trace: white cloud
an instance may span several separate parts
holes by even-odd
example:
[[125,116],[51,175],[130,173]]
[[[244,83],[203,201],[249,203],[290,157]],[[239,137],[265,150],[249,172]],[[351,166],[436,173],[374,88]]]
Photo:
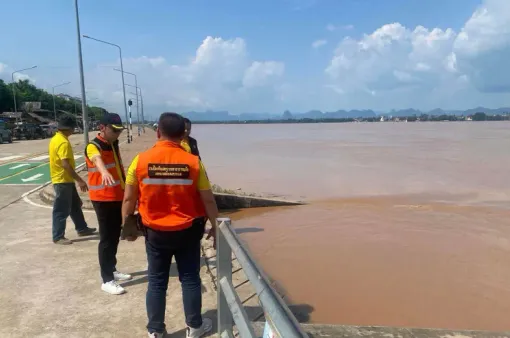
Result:
[[27,80],[31,83],[34,84],[36,83],[36,80],[28,75],[23,73],[15,73],[14,76],[14,81],[17,82]]
[[285,68],[284,63],[272,61],[264,62],[255,61],[245,71],[243,79],[243,86],[247,88],[256,87],[267,86],[274,82],[283,75]]
[[510,92],[510,67],[507,62],[510,58],[510,1],[502,0],[486,0],[475,12],[472,16],[466,23],[459,34],[455,42],[453,51],[455,56],[457,69],[461,72],[465,73],[471,80],[478,90],[482,92]]
[[338,30],[350,30],[354,29],[354,26],[352,24],[340,26],[335,25],[330,23],[326,27],[327,30],[331,32]]
[[[250,110],[270,109],[280,102],[278,88],[285,71],[285,66],[282,62],[272,61],[259,61],[250,59],[245,41],[241,37],[228,40],[222,38],[207,37],[203,41],[188,64],[178,65],[169,64],[164,57],[146,57],[124,59],[124,70],[143,75],[138,78],[139,85],[144,91],[144,103],[157,103],[159,110],[166,110],[186,111],[191,110],[223,109],[235,112]],[[95,94],[102,99],[118,106],[122,104],[122,93],[119,87],[119,79],[120,75],[116,72],[109,72],[108,67],[117,67],[113,64],[97,67],[87,78],[88,87],[97,89]],[[131,82],[129,75],[126,75],[126,83]]]
[[8,66],[5,64],[0,62],[0,74],[4,72],[6,70]]
[[[350,93],[348,104],[359,105],[365,104],[380,105],[390,103],[398,107],[409,106],[439,105],[448,99],[455,100],[461,95],[467,98],[462,102],[452,102],[463,106],[472,102],[476,105],[483,104],[474,100],[483,98],[487,101],[482,92],[510,92],[510,67],[508,63],[510,56],[510,0],[485,0],[457,34],[453,29],[427,28],[420,26],[411,29],[399,23],[385,24],[370,34],[366,34],[359,39],[345,38],[338,45],[330,62],[325,71],[329,80],[330,88],[336,88],[335,92]],[[373,101],[365,101],[366,97]]]
[[334,31],[338,28],[336,26],[332,24],[328,24],[326,27],[327,30],[330,31]]
[[317,40],[312,43],[312,47],[315,49],[317,49],[327,44],[328,42],[328,41],[324,39],[321,39]]

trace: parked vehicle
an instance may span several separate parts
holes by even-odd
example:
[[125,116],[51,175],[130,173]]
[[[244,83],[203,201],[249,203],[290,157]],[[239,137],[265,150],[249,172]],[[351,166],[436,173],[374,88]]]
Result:
[[16,127],[14,129],[14,133],[13,137],[17,139],[21,139],[25,138],[28,140],[39,139],[37,138],[43,139],[47,137],[47,135],[45,131],[41,128],[41,126],[31,123],[18,123]]
[[0,144],[5,142],[12,143],[13,141],[12,133],[10,129],[8,129],[4,121],[0,122]]
[[53,125],[45,124],[39,126],[45,131],[47,137],[51,137],[56,133],[57,129],[57,127]]
[[76,127],[75,129],[74,127],[74,134],[81,134],[83,132],[81,128],[80,127]]

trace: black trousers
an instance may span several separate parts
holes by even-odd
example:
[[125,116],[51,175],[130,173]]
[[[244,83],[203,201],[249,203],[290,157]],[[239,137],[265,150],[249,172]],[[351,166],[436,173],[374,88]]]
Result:
[[99,231],[100,239],[98,247],[98,253],[101,276],[104,283],[114,280],[114,271],[116,271],[116,267],[117,261],[116,256],[121,233],[122,219],[121,209],[122,207],[122,202],[108,202],[92,201],[92,203],[96,213],[99,225]]
[[202,317],[201,312],[202,304],[201,281],[200,277],[201,251],[200,243],[205,231],[205,220],[201,218],[195,220],[190,228],[178,231],[162,231],[146,228],[146,250],[148,262],[148,290],[146,296],[146,305],[149,322],[147,326],[149,332],[164,332],[166,328],[165,321],[166,299],[172,257],[175,257],[179,278],[181,285],[186,324],[193,328],[199,328],[202,324]]

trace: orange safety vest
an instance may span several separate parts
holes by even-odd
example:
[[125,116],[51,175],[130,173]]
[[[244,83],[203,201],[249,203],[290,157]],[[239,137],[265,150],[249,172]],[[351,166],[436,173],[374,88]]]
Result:
[[[107,170],[114,177],[114,185],[110,185],[106,186],[102,184],[102,176],[98,169],[91,160],[87,157],[87,152],[85,149],[85,156],[88,173],[88,184],[90,200],[95,201],[123,201],[124,191],[121,184],[121,179],[125,181],[125,175],[120,156],[118,141],[111,144],[99,135],[89,143],[92,144],[98,148],[103,162]],[[122,178],[119,175],[116,165],[114,150],[118,158],[121,169]]]
[[170,141],[158,141],[152,149],[139,154],[136,173],[139,188],[138,205],[138,210],[144,225],[154,230],[169,231],[179,231],[190,227],[194,219],[205,216],[205,209],[197,188],[197,182],[200,171],[199,158],[185,151],[180,145]]

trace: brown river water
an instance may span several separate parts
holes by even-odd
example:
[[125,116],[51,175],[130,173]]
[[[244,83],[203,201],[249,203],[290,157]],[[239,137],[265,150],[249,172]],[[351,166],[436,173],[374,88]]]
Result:
[[193,130],[211,181],[223,187],[305,201],[309,204],[296,207],[250,210],[232,215],[234,225],[262,267],[282,288],[292,303],[302,307],[311,321],[317,323],[499,330],[510,330],[510,122],[465,123],[388,123],[249,125],[195,125]]

